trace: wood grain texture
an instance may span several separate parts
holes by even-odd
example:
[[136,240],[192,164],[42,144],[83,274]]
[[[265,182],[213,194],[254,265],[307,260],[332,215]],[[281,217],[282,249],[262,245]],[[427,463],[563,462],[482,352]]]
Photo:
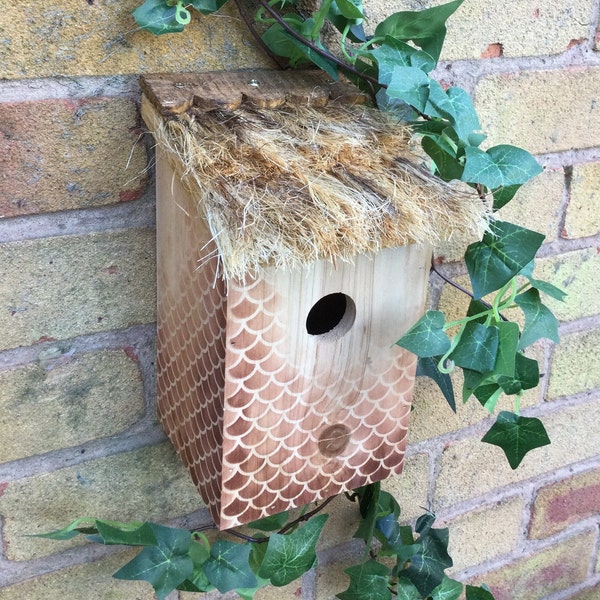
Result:
[[351,104],[363,104],[367,97],[348,81],[333,82],[325,73],[318,71],[278,71],[258,70],[232,72],[164,74],[143,75],[140,79],[140,84],[145,94],[160,113],[165,116],[180,114],[193,108],[197,110],[205,111],[219,109],[235,110],[244,102],[260,108],[274,109],[286,103],[305,104],[317,107],[322,106],[333,100]]

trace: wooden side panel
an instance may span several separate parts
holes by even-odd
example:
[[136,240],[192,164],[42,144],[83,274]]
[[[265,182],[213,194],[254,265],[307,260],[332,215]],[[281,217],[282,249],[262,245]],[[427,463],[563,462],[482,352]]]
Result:
[[[364,485],[401,472],[417,358],[393,344],[422,313],[429,271],[430,247],[409,246],[385,250],[375,256],[358,256],[353,264],[332,265],[322,260],[302,272],[293,273],[268,270],[263,278],[241,285],[231,284],[228,296],[223,455],[223,480],[220,527],[229,527]],[[322,308],[321,320],[314,318],[313,309]]]
[[157,254],[158,301],[157,364],[158,415],[169,437],[214,517],[218,521],[221,491],[222,435],[226,312],[226,299],[223,281],[217,277],[217,260],[203,221],[198,215],[197,206],[175,177],[165,158],[157,151]]

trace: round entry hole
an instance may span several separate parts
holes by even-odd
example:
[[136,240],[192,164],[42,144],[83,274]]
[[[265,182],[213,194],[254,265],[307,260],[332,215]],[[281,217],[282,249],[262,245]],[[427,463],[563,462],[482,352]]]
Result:
[[353,300],[348,296],[342,293],[334,293],[325,296],[316,302],[310,310],[306,320],[306,330],[310,335],[326,337],[330,339],[337,339],[349,331],[354,322],[356,314],[356,309]]

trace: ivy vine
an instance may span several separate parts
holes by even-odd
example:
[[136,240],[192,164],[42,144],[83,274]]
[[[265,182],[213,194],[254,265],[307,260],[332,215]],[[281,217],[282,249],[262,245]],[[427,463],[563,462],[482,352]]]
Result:
[[[331,498],[310,511],[305,506],[300,517],[292,519],[287,511],[247,524],[251,536],[231,530],[211,543],[204,531],[172,528],[149,522],[122,523],[81,517],[61,530],[36,536],[57,540],[67,540],[82,534],[90,541],[108,545],[125,545],[142,548],[138,555],[112,575],[118,579],[147,581],[152,585],[159,600],[163,600],[171,591],[206,592],[216,589],[223,594],[234,590],[242,600],[252,600],[256,592],[266,585],[286,586],[317,565],[316,546],[329,515],[320,513],[327,505]],[[426,513],[417,520],[414,528],[399,523],[400,508],[394,497],[375,483],[359,489],[347,497],[358,503],[361,520],[354,537],[364,541],[365,547],[362,562],[343,571],[349,576],[348,588],[336,595],[341,600],[457,600],[464,592],[467,600],[494,600],[487,586],[466,586],[446,575],[444,571],[453,565],[448,552],[449,533],[447,528],[434,528],[434,514]]]
[[[445,89],[430,75],[437,65],[446,34],[446,22],[464,1],[456,0],[426,10],[396,12],[375,26],[371,35],[364,30],[365,14],[361,0],[320,0],[316,9],[307,12],[293,0],[236,0],[240,13],[263,49],[283,68],[315,65],[335,80],[343,74],[371,97],[373,104],[407,122],[420,140],[424,153],[430,158],[432,171],[444,181],[465,181],[484,202],[489,200],[494,214],[514,197],[521,186],[542,171],[540,166],[529,152],[507,144],[482,148],[485,137],[469,94],[458,86]],[[417,374],[433,378],[454,411],[457,406],[450,373],[458,366],[464,373],[462,401],[473,397],[493,414],[500,395],[514,396],[514,411],[501,411],[482,441],[501,447],[511,467],[516,469],[528,452],[551,442],[540,420],[520,415],[520,401],[524,391],[538,386],[540,376],[538,363],[523,352],[542,337],[558,342],[558,321],[542,300],[545,295],[563,301],[565,293],[547,282],[534,278],[534,258],[545,236],[492,216],[485,236],[467,248],[465,260],[472,291],[455,284],[432,264],[433,271],[472,298],[465,318],[448,322],[441,311],[429,311],[396,343],[419,356]],[[142,547],[139,555],[113,575],[118,578],[148,580],[161,600],[175,589],[195,592],[235,590],[242,599],[250,600],[263,585],[285,586],[315,566],[317,541],[326,521],[325,502],[293,519],[285,512],[249,524],[250,535],[233,531],[211,543],[205,533],[140,522],[123,523],[81,518],[61,530],[40,536],[64,541],[80,534],[95,542]],[[342,600],[457,600],[463,593],[467,600],[494,600],[488,587],[464,586],[444,573],[453,564],[448,552],[448,529],[434,527],[435,515],[428,513],[417,519],[414,528],[400,523],[400,506],[377,482],[354,491],[348,498],[357,502],[361,520],[354,537],[365,542],[363,561],[345,570],[349,578],[348,588],[336,596]],[[205,16],[219,9],[227,0],[145,0],[132,14],[140,27],[157,35],[180,32],[191,22],[194,10]],[[504,317],[505,310],[519,308],[524,315],[524,327]],[[331,50],[325,40],[335,39],[336,51]],[[338,36],[324,35],[330,29],[337,30]]]

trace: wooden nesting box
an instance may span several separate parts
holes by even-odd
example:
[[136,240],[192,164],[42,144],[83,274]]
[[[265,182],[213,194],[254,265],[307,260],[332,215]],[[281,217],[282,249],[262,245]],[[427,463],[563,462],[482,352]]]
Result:
[[[236,175],[226,174],[228,150],[215,173],[193,164],[185,154],[185,141],[168,140],[186,118],[188,124],[213,112],[227,127],[244,106],[248,112],[240,120],[295,105],[311,105],[317,109],[332,101],[358,103],[363,97],[352,88],[329,84],[321,75],[293,72],[249,72],[223,74],[148,76],[143,79],[143,117],[157,138],[158,349],[158,412],[166,431],[220,528],[227,528],[377,481],[401,472],[417,358],[393,344],[423,313],[431,252],[428,243],[388,247],[376,240],[364,240],[380,249],[349,256],[318,258],[299,267],[285,263],[285,257],[266,254],[264,265],[243,275],[228,267],[226,252],[243,254],[247,249],[219,247],[221,229],[228,226],[252,245],[257,221],[268,213],[264,207],[248,218],[232,225],[205,210],[222,185],[237,185]],[[277,178],[241,173],[247,179],[243,193],[254,194],[257,203]],[[287,190],[271,218],[281,217],[302,194],[296,175],[291,175],[294,194]],[[236,137],[232,146],[249,156],[255,151]],[[227,142],[219,139],[208,153],[212,155]],[[347,223],[341,222],[335,235],[344,237]],[[380,212],[390,209],[384,202]]]

